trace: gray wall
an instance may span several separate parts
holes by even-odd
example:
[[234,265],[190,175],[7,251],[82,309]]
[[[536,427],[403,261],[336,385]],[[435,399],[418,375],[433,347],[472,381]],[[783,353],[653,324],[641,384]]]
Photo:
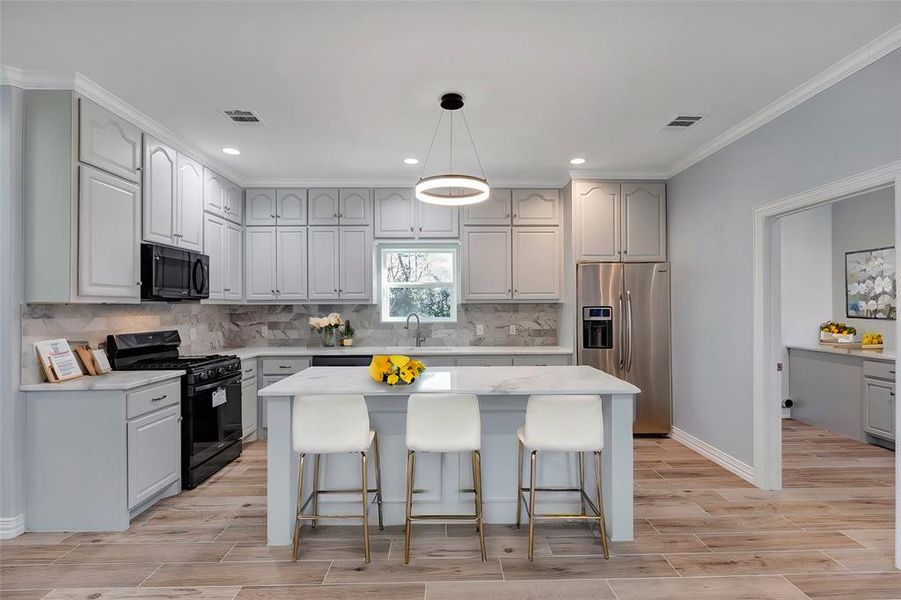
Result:
[[24,510],[22,460],[23,441],[21,437],[23,418],[18,392],[20,367],[19,362],[19,345],[21,337],[19,314],[19,306],[22,299],[23,266],[22,259],[22,146],[22,90],[9,86],[0,86],[0,520],[14,519],[22,515]]
[[860,71],[672,178],[668,183],[670,257],[672,264],[672,312],[674,331],[673,348],[674,425],[748,464],[753,464],[752,363],[752,227],[753,207],[901,159],[901,49]]
[[895,235],[894,226],[894,190],[887,188],[843,200],[832,205],[832,301],[834,318],[855,326],[861,334],[865,331],[882,332],[886,348],[895,349],[895,320],[858,319],[846,318],[845,270],[845,252],[890,246],[894,246]]

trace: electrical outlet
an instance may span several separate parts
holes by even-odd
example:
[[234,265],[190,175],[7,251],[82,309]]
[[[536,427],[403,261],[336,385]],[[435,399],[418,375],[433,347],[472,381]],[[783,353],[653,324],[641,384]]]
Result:
[[484,335],[484,325],[482,324],[476,324],[475,328],[476,334],[480,336]]
[[516,325],[515,324],[511,324],[510,326],[509,324],[509,334],[512,335],[516,335],[517,331]]

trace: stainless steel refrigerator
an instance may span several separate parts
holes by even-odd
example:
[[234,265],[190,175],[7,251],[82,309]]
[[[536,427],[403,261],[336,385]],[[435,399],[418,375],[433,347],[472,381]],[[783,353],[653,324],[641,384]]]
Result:
[[578,265],[577,274],[578,298],[578,363],[594,367],[628,381],[640,388],[641,393],[637,398],[634,432],[638,434],[670,434],[672,424],[671,381],[670,271],[668,263],[599,263]]

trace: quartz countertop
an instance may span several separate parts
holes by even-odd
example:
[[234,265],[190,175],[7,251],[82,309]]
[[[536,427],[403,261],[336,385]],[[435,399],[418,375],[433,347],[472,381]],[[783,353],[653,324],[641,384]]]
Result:
[[260,390],[258,396],[292,396],[300,394],[363,394],[367,396],[397,396],[419,392],[430,393],[467,393],[487,395],[574,394],[636,394],[641,392],[636,386],[589,366],[502,367],[498,366],[474,367],[429,367],[413,384],[392,386],[373,381],[369,376],[367,367],[315,367],[304,370]]
[[855,349],[815,344],[805,345],[801,344],[786,346],[790,350],[801,350],[860,357],[861,358],[891,362],[896,361],[896,353],[893,351],[862,349]]
[[218,350],[218,354],[235,355],[243,360],[263,356],[282,357],[286,356],[341,355],[391,355],[395,354],[417,356],[466,355],[572,355],[572,349],[562,346],[424,346],[420,347],[410,346],[359,346],[326,348],[317,346],[311,347],[298,346],[288,347],[262,347],[229,348]]
[[43,391],[73,392],[78,391],[113,391],[128,390],[163,381],[183,376],[187,373],[183,370],[151,370],[147,371],[113,371],[107,374],[96,376],[84,376],[79,378],[56,383],[47,382],[21,385],[19,390],[28,392]]

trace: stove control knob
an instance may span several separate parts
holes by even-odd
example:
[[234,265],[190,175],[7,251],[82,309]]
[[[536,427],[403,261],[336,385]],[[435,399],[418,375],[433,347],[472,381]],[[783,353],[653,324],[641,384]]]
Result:
[[209,379],[209,372],[204,371],[199,374],[199,379],[204,381],[208,379]]

